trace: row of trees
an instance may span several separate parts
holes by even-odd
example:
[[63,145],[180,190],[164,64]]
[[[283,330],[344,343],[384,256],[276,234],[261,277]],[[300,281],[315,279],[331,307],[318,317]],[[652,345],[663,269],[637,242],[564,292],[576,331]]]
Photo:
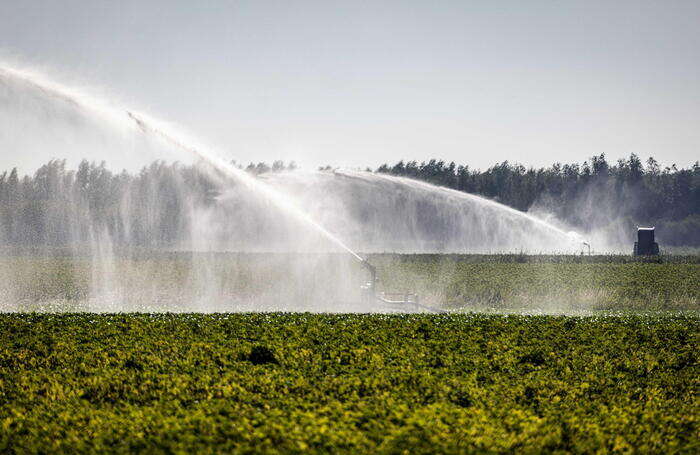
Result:
[[264,162],[250,163],[244,167],[238,164],[237,164],[235,160],[231,163],[240,169],[243,169],[252,174],[257,175],[273,172],[272,173],[287,171],[295,171],[298,167],[294,160],[287,163],[281,160],[274,161],[271,166]]
[[[0,243],[7,245],[39,245],[62,246],[93,242],[104,234],[117,242],[144,247],[176,246],[188,230],[193,207],[212,207],[225,183],[217,173],[203,167],[155,162],[136,174],[111,172],[105,165],[83,161],[76,170],[67,170],[65,161],[53,160],[37,170],[33,176],[19,176],[17,168],[0,174]],[[408,177],[487,197],[524,211],[544,211],[583,231],[601,228],[621,220],[628,226],[652,224],[659,228],[659,235],[665,245],[700,246],[700,164],[682,170],[674,166],[662,168],[652,157],[644,165],[635,154],[610,165],[602,154],[580,164],[555,164],[551,167],[536,169],[504,162],[483,171],[438,160],[419,163],[412,161],[380,166],[376,172]],[[253,174],[297,169],[294,163],[275,162],[271,166],[264,163],[237,166]]]
[[66,169],[65,161],[53,160],[36,170],[35,176],[19,176],[16,168],[0,174],[0,242],[6,245],[21,246],[45,246],[61,247],[100,243],[105,236],[111,243],[150,247],[174,246],[187,228],[189,218],[183,215],[190,206],[212,204],[217,193],[217,181],[211,174],[197,167],[155,162],[135,175],[124,172],[116,174],[107,169],[105,163],[98,164],[82,161],[76,171]]
[[408,177],[466,192],[482,195],[523,211],[543,210],[572,225],[586,230],[603,227],[611,222],[623,219],[630,224],[657,225],[666,244],[680,245],[700,245],[700,165],[697,161],[692,167],[683,169],[673,166],[662,168],[654,158],[649,158],[644,164],[635,153],[610,165],[602,153],[580,164],[556,164],[546,168],[527,168],[520,164],[512,164],[507,161],[493,166],[484,171],[474,170],[468,166],[436,160],[419,163],[401,161],[393,165],[383,164],[375,172]]

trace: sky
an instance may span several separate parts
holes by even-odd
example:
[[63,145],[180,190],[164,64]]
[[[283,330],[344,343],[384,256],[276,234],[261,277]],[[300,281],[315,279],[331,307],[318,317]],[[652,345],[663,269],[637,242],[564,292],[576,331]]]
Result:
[[[591,1],[340,1],[117,1],[0,1],[0,57],[41,69],[67,83],[93,87],[199,134],[229,158],[245,163],[251,161],[294,160],[306,169],[328,164],[343,167],[374,167],[385,162],[438,158],[483,169],[503,160],[539,167],[558,162],[578,162],[603,152],[612,161],[632,153],[655,157],[664,165],[688,166],[700,158],[700,1]],[[0,149],[0,168],[15,166],[29,170],[52,155]],[[61,156],[73,161],[89,156]]]

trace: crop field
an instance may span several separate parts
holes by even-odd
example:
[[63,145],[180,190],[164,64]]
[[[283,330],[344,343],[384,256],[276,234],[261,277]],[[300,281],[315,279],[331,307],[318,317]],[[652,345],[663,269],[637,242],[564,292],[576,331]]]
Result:
[[358,453],[593,452],[696,453],[700,448],[700,371],[697,348],[700,343],[700,318],[687,315],[665,316],[584,317],[463,315],[327,315],[321,314],[255,314],[178,315],[0,314],[0,453],[80,453],[146,451],[150,453]]
[[[7,313],[0,313],[0,453],[79,453],[144,451],[151,453],[479,453],[487,452],[574,453],[606,452],[693,453],[700,451],[700,256],[665,256],[651,260],[617,256],[436,255],[371,255],[368,260],[378,268],[380,290],[420,293],[422,302],[449,311],[445,314],[327,314],[344,309],[334,299],[358,297],[358,286],[367,278],[364,270],[342,255],[314,255],[142,253],[118,256],[106,265],[87,256],[26,254],[7,254],[0,259],[0,306]],[[298,313],[232,312],[239,298],[265,303],[283,301]],[[132,302],[139,313],[111,313],[114,302]],[[119,292],[93,295],[96,284]]]
[[[94,258],[35,254],[7,255],[0,258],[0,311],[209,311],[219,312],[292,310],[297,311],[346,311],[343,301],[359,300],[359,288],[368,278],[366,271],[353,259],[343,255],[227,254],[210,255],[178,253],[166,254],[143,253],[115,258],[109,265],[96,262]],[[378,290],[392,292],[417,292],[425,304],[458,312],[479,312],[543,314],[599,314],[603,312],[698,312],[700,308],[700,256],[667,256],[650,260],[619,256],[431,255],[385,255],[368,256],[379,272]],[[114,307],[100,302],[112,300],[122,305]]]
[[446,308],[457,310],[499,312],[534,312],[580,314],[602,311],[700,311],[700,256],[675,256],[651,260],[637,260],[624,256],[529,256],[509,255],[501,256],[457,255],[453,256],[433,255],[383,255],[370,258],[378,267],[386,288],[403,290],[418,289],[426,302]]

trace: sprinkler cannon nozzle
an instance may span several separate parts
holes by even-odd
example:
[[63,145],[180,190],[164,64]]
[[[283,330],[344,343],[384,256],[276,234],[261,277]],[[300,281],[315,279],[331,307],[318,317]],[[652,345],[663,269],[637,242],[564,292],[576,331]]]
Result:
[[363,267],[367,268],[371,276],[371,280],[373,283],[376,282],[376,276],[377,272],[376,271],[376,267],[372,265],[365,259],[361,260]]
[[588,249],[588,254],[590,257],[591,253],[591,247],[590,243],[584,241],[583,240],[582,245],[587,247]]

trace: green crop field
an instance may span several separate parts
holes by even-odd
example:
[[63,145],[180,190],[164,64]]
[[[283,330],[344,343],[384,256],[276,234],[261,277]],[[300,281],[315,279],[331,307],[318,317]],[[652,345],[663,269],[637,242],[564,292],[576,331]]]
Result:
[[697,348],[700,344],[700,320],[695,316],[556,317],[548,316],[441,315],[183,314],[179,315],[9,314],[0,315],[0,453],[78,453],[146,451],[150,453],[364,453],[591,452],[696,453],[700,448],[700,373]]
[[[368,278],[366,271],[349,255],[239,254],[233,253],[219,254],[157,253],[149,252],[115,257],[109,264],[97,263],[94,258],[35,254],[7,255],[0,257],[0,310],[25,311],[231,311],[246,310],[343,311],[341,303],[360,300],[359,288]],[[480,312],[546,314],[598,314],[602,312],[698,312],[700,308],[700,256],[667,256],[648,260],[622,256],[430,255],[385,255],[368,256],[379,272],[378,290],[392,292],[416,292],[424,304],[459,312]],[[90,288],[104,286],[103,295]],[[102,301],[110,301],[117,306],[102,305]]]
[[[343,255],[313,255],[140,253],[115,257],[108,267],[92,258],[68,255],[6,254],[0,261],[0,309],[14,311],[0,315],[0,453],[81,453],[145,451],[151,453],[513,453],[589,453],[593,452],[696,453],[700,450],[700,261],[697,256],[667,256],[648,260],[621,256],[427,255],[370,255],[380,274],[379,290],[420,293],[423,303],[450,311],[446,314],[391,314],[229,313],[241,297],[256,302],[282,302],[297,311],[337,311],[336,298],[358,299],[358,287],[367,277],[363,269]],[[93,293],[106,277],[119,289],[117,295]],[[117,308],[160,313],[95,314]],[[218,314],[174,314],[161,311],[190,311],[194,308]]]
[[683,310],[700,311],[700,265],[697,257],[669,257],[652,260],[637,260],[624,256],[522,256],[514,255],[500,256],[456,255],[379,255],[370,259],[377,265],[385,288],[404,290],[418,289],[426,303],[455,310],[503,312],[537,312],[579,314],[601,311],[650,311]]

